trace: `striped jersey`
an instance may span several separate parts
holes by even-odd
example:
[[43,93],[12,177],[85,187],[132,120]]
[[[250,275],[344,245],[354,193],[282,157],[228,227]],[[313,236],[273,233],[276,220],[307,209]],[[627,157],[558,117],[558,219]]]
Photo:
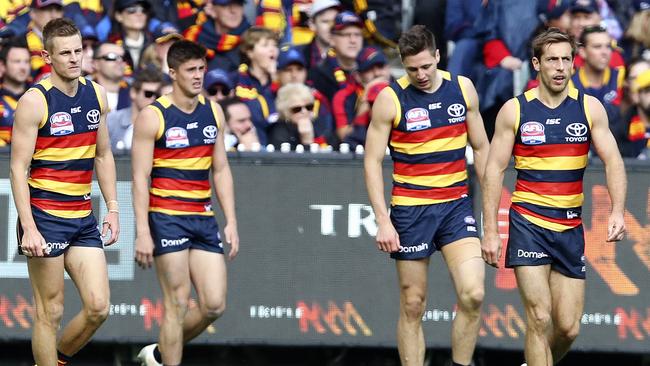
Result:
[[396,110],[389,142],[390,151],[393,162],[393,184],[391,205],[411,206],[433,204],[455,200],[468,195],[467,173],[465,157],[467,138],[466,112],[469,103],[458,78],[445,71],[438,70],[444,81],[434,93],[427,93],[410,84],[407,76],[398,79],[389,86]]
[[553,109],[546,106],[535,95],[536,89],[532,89],[515,98],[516,112],[514,155],[517,178],[515,190],[512,196],[512,208],[531,222],[541,227],[560,232],[580,225],[583,199],[583,175],[588,162],[588,155],[591,138],[591,123],[584,94],[571,86],[568,95],[560,105]]
[[81,218],[91,214],[90,194],[96,148],[97,131],[99,127],[101,112],[107,109],[102,103],[99,85],[84,77],[80,77],[77,92],[74,96],[68,96],[55,87],[48,77],[31,88],[42,95],[46,110],[40,122],[29,174],[28,183],[30,187],[30,204],[54,216],[66,218]]
[[192,215],[213,216],[211,200],[211,189],[209,177],[215,143],[220,125],[217,115],[216,104],[199,95],[197,107],[189,114],[182,111],[174,105],[168,96],[162,96],[149,106],[158,114],[160,124],[155,143],[151,176],[149,211],[175,215]]

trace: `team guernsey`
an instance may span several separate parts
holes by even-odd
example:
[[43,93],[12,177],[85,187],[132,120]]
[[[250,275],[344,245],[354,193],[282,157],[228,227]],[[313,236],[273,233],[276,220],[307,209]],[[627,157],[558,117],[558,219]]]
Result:
[[552,264],[553,268],[571,277],[584,278],[584,238],[581,215],[583,199],[583,175],[588,162],[588,155],[591,139],[591,123],[584,94],[574,87],[569,87],[568,95],[560,105],[553,109],[546,106],[537,98],[535,88],[515,98],[516,113],[514,154],[517,179],[511,205],[508,249],[506,266]]
[[465,153],[468,140],[466,119],[469,102],[458,78],[445,71],[436,70],[442,77],[442,83],[435,92],[429,93],[421,90],[410,84],[408,77],[404,76],[391,84],[388,90],[393,99],[396,110],[389,142],[389,147],[393,162],[393,185],[391,203],[391,219],[400,236],[401,250],[390,255],[395,259],[416,259],[428,256],[444,245],[465,237],[477,237],[476,225],[468,192],[468,180]]
[[149,206],[149,221],[156,247],[153,254],[157,255],[190,247],[220,252],[221,246],[211,201],[210,170],[212,166],[215,144],[220,126],[216,107],[214,103],[199,95],[197,107],[189,114],[182,111],[172,104],[168,96],[162,96],[148,107],[154,110],[159,117],[160,125],[154,147]]

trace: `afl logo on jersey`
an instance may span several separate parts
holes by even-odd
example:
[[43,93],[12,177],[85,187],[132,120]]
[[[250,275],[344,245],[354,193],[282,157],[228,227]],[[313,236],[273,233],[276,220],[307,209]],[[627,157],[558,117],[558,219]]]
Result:
[[181,148],[189,146],[189,141],[187,135],[187,131],[180,127],[173,127],[166,131],[165,135],[166,139],[166,148]]
[[74,132],[74,126],[71,115],[66,112],[57,112],[50,117],[50,134],[56,136],[61,136],[70,134]]
[[406,131],[416,131],[424,129],[431,127],[431,122],[429,118],[429,114],[427,109],[422,108],[413,108],[406,112],[405,116],[406,118]]
[[521,127],[521,140],[523,144],[532,145],[542,144],[542,143],[546,142],[545,133],[545,129],[544,125],[539,122],[531,121],[524,123]]

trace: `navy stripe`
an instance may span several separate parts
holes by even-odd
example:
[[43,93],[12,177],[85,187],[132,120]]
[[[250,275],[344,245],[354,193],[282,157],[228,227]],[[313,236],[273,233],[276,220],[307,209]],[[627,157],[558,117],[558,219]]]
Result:
[[151,176],[153,178],[166,178],[188,180],[193,180],[197,181],[204,180],[208,180],[210,175],[209,169],[203,170],[183,170],[172,168],[156,168],[158,167],[152,169]]
[[78,196],[67,195],[63,194],[54,192],[46,191],[40,189],[34,188],[30,186],[30,197],[35,198],[45,199],[49,199],[59,201],[74,201],[85,200],[84,195]]
[[93,170],[94,164],[94,158],[87,158],[85,159],[78,159],[63,161],[36,160],[32,160],[31,164],[31,168],[46,168],[60,170],[85,171]]
[[560,208],[554,208],[532,204],[533,203],[521,202],[517,202],[512,204],[525,208],[542,216],[557,219],[570,219],[575,217],[569,217],[569,210],[573,213],[578,215],[577,217],[581,217],[582,208],[578,207],[566,209]]
[[425,190],[438,189],[454,187],[462,186],[466,186],[467,184],[467,180],[462,180],[464,181],[457,182],[451,185],[443,187],[436,187],[424,186],[407,183],[402,183],[393,181],[393,185],[409,189],[420,190]]
[[429,164],[449,162],[465,159],[465,152],[466,148],[464,147],[455,150],[443,151],[419,154],[408,154],[397,152],[391,148],[392,161],[410,164]]
[[517,169],[518,173],[517,179],[533,182],[555,182],[560,183],[582,181],[584,174],[584,168],[580,169],[572,170],[537,170]]

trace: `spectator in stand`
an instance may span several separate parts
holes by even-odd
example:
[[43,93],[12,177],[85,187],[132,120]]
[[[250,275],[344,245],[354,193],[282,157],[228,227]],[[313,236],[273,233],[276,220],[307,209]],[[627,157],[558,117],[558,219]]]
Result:
[[105,88],[110,111],[126,108],[130,105],[129,90],[129,84],[124,80],[125,72],[125,51],[123,47],[114,43],[105,42],[99,45],[94,52],[94,60],[96,73],[93,80]]
[[330,101],[332,101],[335,93],[339,90],[349,86],[349,84],[358,84],[355,75],[357,65],[356,60],[363,45],[363,24],[360,18],[355,14],[349,11],[345,11],[338,14],[335,19],[335,23],[332,29],[332,49],[329,50],[325,59],[315,68],[310,69],[309,79],[313,82],[314,87],[318,90]]
[[272,0],[258,0],[257,4],[255,25],[264,27],[272,30],[281,35],[281,44],[303,45],[309,43],[313,37],[313,32],[309,27],[308,18],[308,13],[312,5],[312,0],[286,0],[282,1]]
[[650,70],[647,70],[638,76],[633,84],[633,88],[638,94],[634,108],[632,108],[626,117],[624,123],[620,124],[620,128],[614,130],[614,134],[617,139],[622,156],[632,158],[643,160],[650,160]]
[[[586,27],[597,26],[603,22],[596,0],[574,0],[571,6],[571,24],[570,33],[577,40],[581,39],[582,32]],[[610,60],[609,67],[615,67],[624,66],[625,63],[621,54],[618,50],[615,49],[616,45],[613,41],[612,48],[614,49]],[[581,67],[584,61],[578,53],[574,60],[574,67]]]
[[204,22],[193,25],[184,32],[185,37],[202,45],[207,48],[208,69],[220,68],[228,72],[232,72],[236,70],[240,64],[240,55],[238,47],[241,42],[241,35],[251,26],[244,17],[244,0],[207,0],[204,9],[205,14],[207,17]]
[[614,68],[608,66],[612,55],[612,51],[611,46],[612,42],[611,37],[601,25],[586,27],[581,34],[580,45],[578,52],[584,62],[582,66],[577,68],[572,78],[572,83],[576,88],[585,93],[593,96],[600,100],[603,104],[607,112],[610,125],[617,124],[620,120],[620,112],[617,107],[620,105],[625,71],[623,66]]
[[81,31],[82,38],[83,52],[83,58],[84,62],[82,62],[82,76],[92,76],[96,71],[94,67],[95,63],[91,61],[94,59],[94,52],[99,42],[95,32],[87,32]]
[[621,44],[624,50],[624,54],[625,58],[628,62],[633,59],[642,58],[650,61],[650,0],[640,1],[636,0],[634,4],[635,13],[625,33],[625,37]]
[[342,4],[337,0],[314,0],[311,6],[309,14],[309,26],[314,34],[312,41],[308,44],[298,47],[302,53],[305,60],[307,60],[307,68],[310,69],[318,66],[326,56],[332,44],[332,35],[331,30],[334,24],[336,17],[340,10]]
[[634,87],[634,83],[638,76],[647,70],[650,70],[650,61],[643,59],[635,59],[630,62],[626,68],[626,74],[623,89],[623,96],[620,107],[622,116],[626,116],[628,113],[630,108],[633,108],[638,102],[638,93]]
[[176,41],[184,38],[176,29],[166,29],[165,31],[161,30],[154,34],[154,42],[146,48],[142,55],[142,59],[140,63],[141,67],[145,68],[152,65],[159,69],[164,73],[167,74],[169,70],[166,58],[167,58],[167,53],[172,44]]
[[475,21],[481,11],[481,6],[482,0],[459,0],[457,1],[447,1],[445,15],[445,29],[444,34],[447,39],[454,42],[454,50],[450,57],[448,64],[448,71],[455,75],[461,75],[469,77],[473,80],[475,64],[479,62],[480,43],[476,36]]
[[204,96],[215,102],[220,102],[225,99],[234,97],[234,86],[232,81],[226,72],[220,69],[214,69],[207,72],[205,76],[203,85],[204,89]]
[[238,98],[234,97],[229,97],[218,101],[224,113],[224,117],[226,121],[225,136],[225,145],[227,151],[237,149],[239,145],[243,145],[245,150],[250,151],[256,143],[259,147],[259,140],[252,121],[252,115],[246,104]]
[[0,146],[3,146],[11,142],[11,134],[14,118],[14,113],[19,99],[27,89],[31,71],[29,50],[23,38],[19,37],[14,39],[0,48],[0,75],[2,75],[2,83],[0,87]]
[[[314,142],[323,145],[336,145],[338,140],[334,135],[334,125],[331,108],[329,102],[320,92],[311,87],[312,94],[314,98]],[[302,54],[297,48],[291,47],[284,47],[280,53],[278,60],[278,81],[281,86],[291,83],[307,84],[307,64]]]
[[142,54],[147,46],[153,42],[153,36],[148,32],[147,27],[150,15],[149,14],[151,6],[148,0],[115,0],[113,17],[115,21],[109,40],[110,41],[123,47],[125,51],[124,55],[124,59],[129,68],[126,73],[130,75],[132,71],[138,68]]
[[538,0],[537,7],[538,15],[542,23],[543,30],[554,27],[557,28],[561,31],[567,33],[571,28],[571,21],[572,19],[570,9],[570,2],[565,0]]
[[303,84],[295,83],[291,83],[281,87],[278,92],[276,103],[279,116],[279,120],[270,126],[268,132],[269,143],[274,145],[276,149],[280,149],[282,143],[289,143],[294,150],[299,143],[306,146],[314,142],[313,116],[314,100],[310,88]]
[[368,125],[370,121],[370,112],[375,99],[380,91],[390,83],[390,72],[385,55],[380,49],[370,46],[361,51],[357,60],[359,84],[348,84],[356,86],[354,88],[348,87],[340,90],[335,94],[332,106],[335,119],[337,136],[344,142],[350,144],[353,148],[360,144],[364,145]]
[[29,14],[31,21],[29,24],[26,38],[31,57],[31,75],[34,81],[36,82],[45,76],[49,75],[50,70],[50,66],[46,64],[42,57],[43,46],[42,33],[44,27],[51,19],[63,18],[63,5],[62,0],[33,0]]
[[107,116],[107,125],[109,133],[111,148],[114,154],[128,153],[131,149],[131,145],[133,136],[133,125],[140,111],[157,99],[161,95],[160,92],[163,80],[163,75],[159,70],[154,67],[150,67],[138,71],[135,75],[133,83],[129,91],[129,95],[131,103],[129,107],[110,112]]
[[272,82],[276,75],[277,68],[278,46],[277,35],[271,30],[261,27],[253,26],[243,33],[240,48],[243,63],[239,67],[237,78],[235,94],[247,104],[253,116],[253,122],[256,128],[260,142],[266,145],[266,128],[276,119],[274,95],[272,88]]

